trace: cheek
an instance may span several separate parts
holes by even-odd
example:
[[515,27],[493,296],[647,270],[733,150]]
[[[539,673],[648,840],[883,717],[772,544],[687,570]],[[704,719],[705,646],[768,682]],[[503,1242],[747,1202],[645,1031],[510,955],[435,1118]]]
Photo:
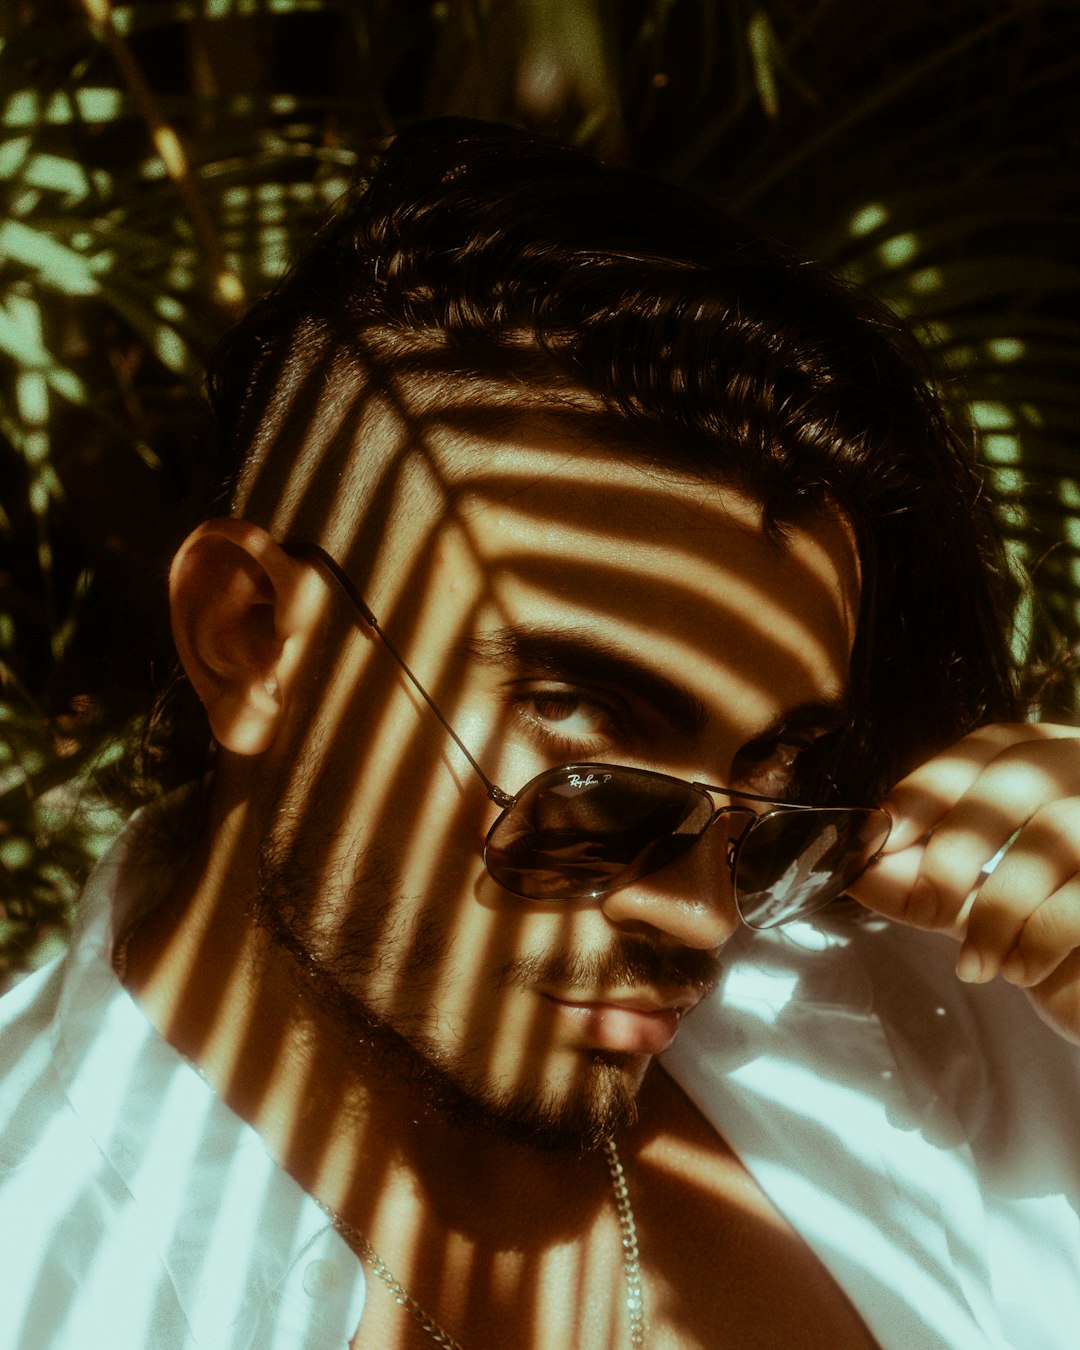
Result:
[[399,788],[388,796],[365,791],[354,815],[368,841],[377,841],[381,852],[392,853],[403,893],[418,903],[463,906],[475,897],[481,878],[486,878],[482,854],[487,830],[498,812],[488,800],[482,784],[447,762],[448,755],[440,755],[435,762],[419,756],[398,778]]
[[[472,862],[480,870],[483,839],[498,810],[489,802],[483,785],[434,715],[392,676],[358,681],[343,674],[329,682],[329,698],[283,754],[294,810],[308,828],[330,843],[328,862],[338,876],[350,876],[350,858],[374,851],[390,863],[410,895],[423,894],[436,879],[463,880]],[[333,692],[351,685],[354,691],[347,697]]]

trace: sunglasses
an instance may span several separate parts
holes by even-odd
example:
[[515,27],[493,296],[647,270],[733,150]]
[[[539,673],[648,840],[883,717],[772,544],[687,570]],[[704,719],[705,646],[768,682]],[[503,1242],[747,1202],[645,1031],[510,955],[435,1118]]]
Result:
[[516,896],[539,901],[594,900],[665,867],[693,847],[711,826],[723,819],[736,908],[743,923],[755,930],[769,929],[813,914],[841,895],[879,855],[891,830],[891,817],[883,809],[809,806],[781,802],[717,785],[689,781],[638,767],[593,763],[568,764],[540,773],[512,795],[492,782],[418,680],[340,565],[317,544],[286,544],[289,555],[321,564],[345,593],[366,626],[373,630],[485,785],[489,798],[502,809],[484,841],[483,861],[494,881]]

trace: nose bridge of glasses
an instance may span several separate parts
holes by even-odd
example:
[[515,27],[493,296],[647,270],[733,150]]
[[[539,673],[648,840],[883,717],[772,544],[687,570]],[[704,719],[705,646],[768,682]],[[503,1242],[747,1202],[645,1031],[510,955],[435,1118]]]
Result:
[[724,855],[734,883],[736,857],[742,842],[757,818],[756,814],[749,806],[728,802],[715,807],[712,815],[703,830],[702,834],[713,832],[718,823],[722,822],[724,838]]
[[722,818],[725,825],[729,846],[737,844],[754,823],[758,815],[751,807],[732,802],[715,807],[712,815],[704,830],[712,829]]

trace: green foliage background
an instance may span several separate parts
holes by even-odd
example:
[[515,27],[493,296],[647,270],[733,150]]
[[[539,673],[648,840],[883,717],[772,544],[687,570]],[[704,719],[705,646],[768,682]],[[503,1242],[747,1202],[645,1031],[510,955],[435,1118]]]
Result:
[[[1035,580],[1020,591],[1015,643],[1036,674],[1067,658],[1078,638],[1080,469],[1074,443],[1080,420],[1080,170],[1080,6],[1067,0],[479,0],[150,0],[111,7],[106,0],[10,1],[0,12],[0,934],[0,974],[36,967],[62,944],[78,884],[117,821],[96,785],[170,661],[160,610],[169,554],[197,512],[208,472],[198,424],[201,358],[241,305],[269,285],[377,141],[411,119],[448,112],[525,122],[694,187],[865,284],[921,327],[945,394],[962,426],[973,427],[1019,570]],[[1076,689],[1066,680],[1044,711],[1072,714]]]

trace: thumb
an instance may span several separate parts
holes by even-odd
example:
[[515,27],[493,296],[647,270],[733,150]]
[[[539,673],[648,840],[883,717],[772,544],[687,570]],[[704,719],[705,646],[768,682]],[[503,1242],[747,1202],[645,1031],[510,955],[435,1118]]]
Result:
[[[849,886],[846,893],[870,910],[891,920],[920,928],[931,926],[921,922],[918,915],[919,893],[919,877],[925,846],[925,841],[908,846],[893,854],[884,854]],[[971,905],[970,897],[952,926],[934,929],[962,942]]]
[[884,854],[847,888],[847,893],[869,909],[890,919],[902,922],[908,922],[907,911],[910,897],[917,881],[924,851],[923,843],[916,843],[891,854]]

